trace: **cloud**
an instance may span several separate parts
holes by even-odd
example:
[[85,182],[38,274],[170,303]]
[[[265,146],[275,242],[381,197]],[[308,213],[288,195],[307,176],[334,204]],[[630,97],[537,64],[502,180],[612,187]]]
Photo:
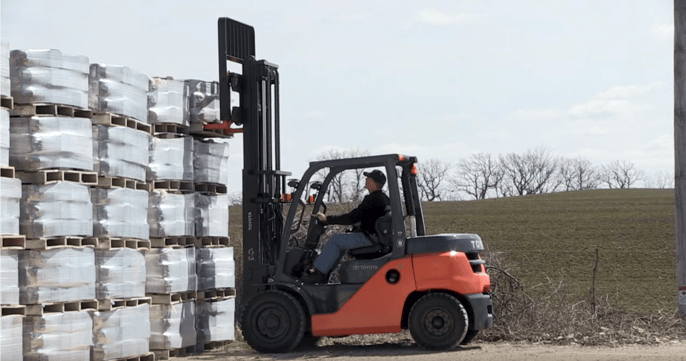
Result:
[[306,112],[302,115],[306,118],[315,119],[323,118],[324,114],[326,114],[322,111],[318,110],[314,110]]
[[674,25],[670,23],[668,24],[663,24],[654,28],[651,32],[652,34],[661,40],[668,41],[672,41],[674,37]]
[[339,20],[353,22],[361,21],[366,19],[370,17],[371,13],[367,11],[362,11],[364,12],[359,12],[346,14],[339,16]]
[[471,14],[465,13],[452,13],[444,12],[433,9],[425,9],[420,12],[417,16],[418,22],[429,25],[436,26],[449,26],[466,23],[472,20]]
[[607,90],[597,94],[593,97],[603,99],[615,99],[632,97],[633,96],[647,93],[651,91],[652,87],[656,85],[656,83],[652,84],[646,85],[639,85],[617,86],[612,87]]
[[507,116],[519,121],[527,121],[550,120],[558,118],[560,115],[560,111],[556,109],[519,109]]
[[572,117],[588,117],[601,115],[624,114],[644,109],[645,107],[636,104],[623,99],[621,100],[616,100],[612,99],[610,100],[593,100],[589,102],[573,106],[568,112]]

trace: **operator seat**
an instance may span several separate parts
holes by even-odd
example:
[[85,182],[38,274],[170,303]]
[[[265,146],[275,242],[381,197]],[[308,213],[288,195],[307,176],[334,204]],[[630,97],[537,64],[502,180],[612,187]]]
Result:
[[348,261],[342,263],[339,269],[340,280],[342,284],[349,284],[364,283],[375,274],[377,270],[390,260],[392,248],[392,218],[389,206],[384,215],[375,222],[376,235],[367,235],[373,243],[371,246],[353,249],[349,250],[349,254],[356,259]]

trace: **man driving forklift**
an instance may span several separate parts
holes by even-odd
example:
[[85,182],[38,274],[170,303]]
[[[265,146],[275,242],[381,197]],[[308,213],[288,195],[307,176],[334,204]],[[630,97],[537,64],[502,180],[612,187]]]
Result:
[[381,190],[386,182],[386,176],[379,170],[363,173],[366,177],[365,187],[369,193],[355,209],[345,214],[328,216],[321,212],[317,213],[316,218],[324,224],[349,225],[360,223],[360,232],[351,232],[334,235],[329,239],[321,253],[314,262],[314,268],[311,273],[306,273],[301,280],[305,283],[311,284],[322,283],[328,283],[330,272],[340,260],[347,250],[369,246],[373,245],[370,235],[376,234],[375,224],[377,220],[390,210],[390,198]]

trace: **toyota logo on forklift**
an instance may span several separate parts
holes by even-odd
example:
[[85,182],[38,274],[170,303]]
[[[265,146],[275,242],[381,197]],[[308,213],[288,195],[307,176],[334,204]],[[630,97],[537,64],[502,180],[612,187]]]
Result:
[[[242,300],[240,310],[240,325],[246,342],[258,352],[289,352],[302,343],[309,343],[321,336],[345,336],[355,334],[390,333],[408,329],[416,342],[424,348],[432,350],[449,350],[471,341],[482,330],[493,326],[490,280],[479,253],[484,250],[482,239],[476,234],[427,234],[417,185],[418,159],[413,156],[390,154],[313,162],[300,179],[287,182],[286,178],[292,174],[280,169],[280,86],[278,65],[255,58],[255,33],[253,27],[228,18],[218,20],[220,105],[222,124],[210,126],[225,128],[231,134],[243,133],[243,257],[254,261],[243,263]],[[324,197],[333,178],[346,170],[380,169],[386,174],[390,211],[376,221],[376,234],[368,234],[372,246],[349,250],[350,259],[343,262],[339,267],[340,284],[305,284],[301,280],[316,256],[318,247],[327,226],[314,217],[318,212],[327,213]],[[228,61],[240,64],[241,74],[227,72]],[[239,107],[231,107],[231,92],[239,93]],[[314,182],[312,177],[319,172],[327,173],[323,181]],[[284,205],[288,205],[288,213],[284,214]],[[294,190],[287,194],[287,185]]]

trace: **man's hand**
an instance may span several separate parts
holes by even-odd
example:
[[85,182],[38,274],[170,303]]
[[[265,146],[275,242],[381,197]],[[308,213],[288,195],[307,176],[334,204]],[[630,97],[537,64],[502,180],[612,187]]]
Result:
[[327,218],[325,214],[321,212],[318,212],[316,216],[319,221],[324,223],[325,221],[326,223]]

